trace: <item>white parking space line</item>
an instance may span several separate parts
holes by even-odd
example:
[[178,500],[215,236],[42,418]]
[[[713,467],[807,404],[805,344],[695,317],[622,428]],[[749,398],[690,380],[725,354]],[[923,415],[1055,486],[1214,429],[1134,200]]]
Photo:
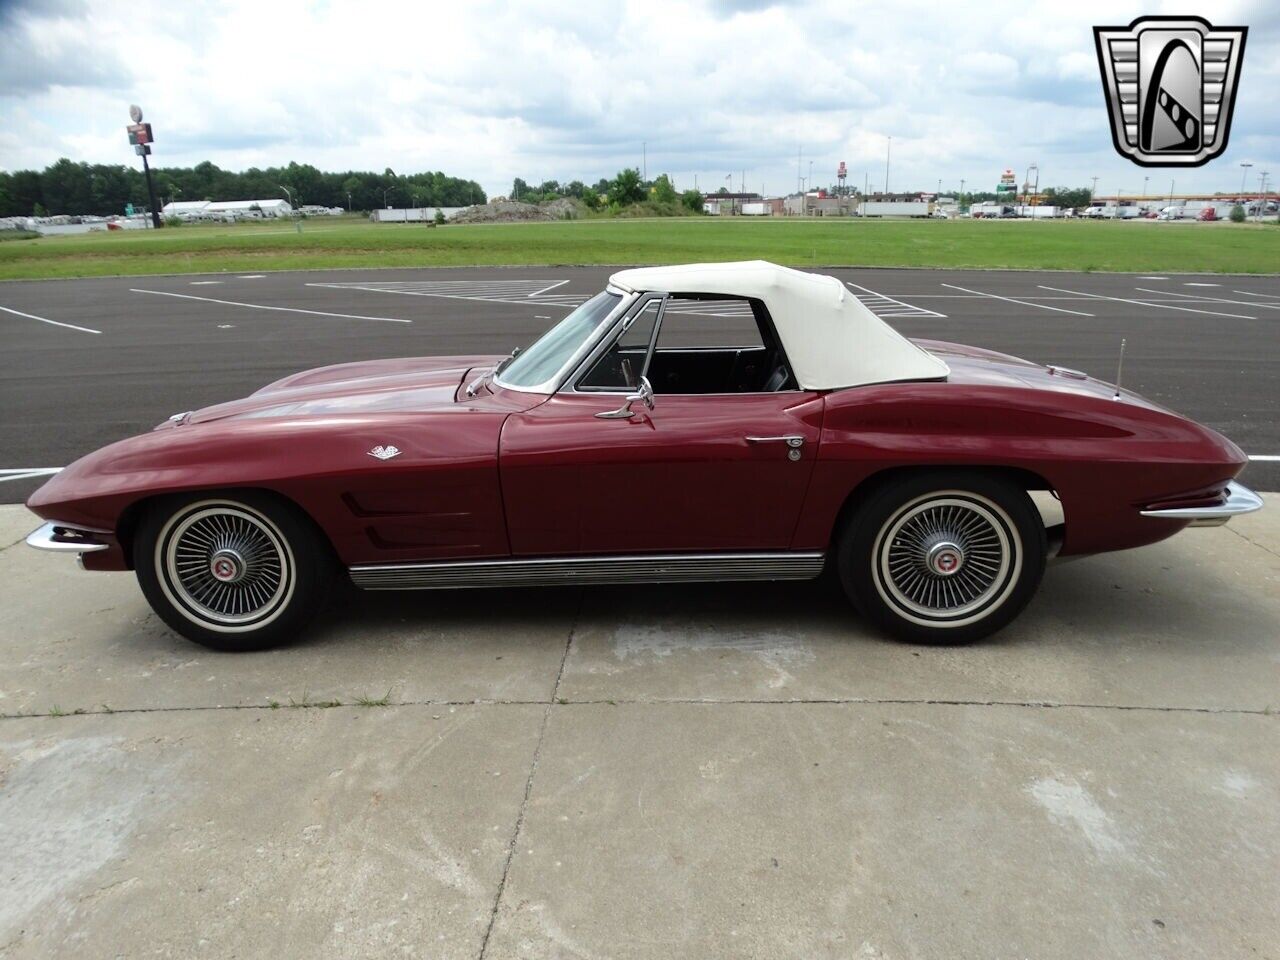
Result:
[[189,282],[189,285],[221,285],[224,281],[216,280],[205,280],[203,281],[193,281]]
[[348,319],[367,320],[401,323],[413,323],[408,319],[344,314],[298,308],[264,305],[196,296],[164,291],[131,288],[130,292],[172,297],[246,308]]
[[970,289],[947,283],[940,284],[945,287],[984,297],[1021,305],[1035,307],[1039,309],[1093,318],[1094,314],[1024,300],[1016,299]]
[[1251,461],[1274,462],[1280,462],[1280,455],[1249,455],[1248,458]]
[[1184,282],[1184,286],[1201,287],[1217,287],[1222,285],[1217,283],[1199,282]]
[[1168,277],[1160,276],[1140,276],[1136,279],[1147,280],[1159,280],[1161,281],[1168,280]]
[[1250,302],[1211,296],[1185,294],[1172,291],[1156,291],[1143,288],[1134,288],[1142,292],[1157,293],[1162,296],[1169,297],[1175,297],[1194,302],[1223,303],[1249,306],[1253,308],[1280,309],[1280,303],[1273,304]]
[[540,296],[569,282],[568,280],[563,280],[549,285],[528,295],[529,298]]
[[589,298],[585,295],[561,294],[545,294],[544,291],[556,289],[569,281],[562,281],[548,285],[546,280],[478,280],[474,281],[376,281],[325,283],[308,283],[307,286],[465,300],[471,301],[528,305],[530,301],[542,306],[574,308]]
[[1068,290],[1042,285],[1037,285],[1042,289],[1063,293],[1070,293],[1092,298],[1113,301],[1154,308],[1196,313],[1238,319],[1257,319],[1256,317],[1205,310],[1196,309],[1167,304],[1163,304],[1142,300],[1137,300]]
[[922,318],[929,317],[945,319],[947,315],[899,300],[847,281],[846,285],[853,289],[862,293],[854,293],[858,300],[879,317],[884,318]]
[[0,306],[1,311],[21,317],[34,320],[47,324],[79,331],[91,334],[101,334],[103,331],[54,320],[26,313],[6,307]]
[[1280,300],[1280,296],[1269,294],[1259,293],[1247,291],[1233,290],[1233,293],[1254,297]]
[[237,277],[237,279],[260,279],[265,277],[265,275],[259,274],[252,275],[242,275]]
[[58,473],[63,468],[31,468],[33,469],[0,470],[0,482],[15,481],[38,478]]

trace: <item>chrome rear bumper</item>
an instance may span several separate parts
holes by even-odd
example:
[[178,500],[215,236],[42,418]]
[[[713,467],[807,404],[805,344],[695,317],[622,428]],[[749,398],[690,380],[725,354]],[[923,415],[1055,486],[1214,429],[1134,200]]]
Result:
[[1263,500],[1253,491],[1238,482],[1232,481],[1227,484],[1225,500],[1220,504],[1208,506],[1185,507],[1141,510],[1141,516],[1165,519],[1190,521],[1189,526],[1217,526],[1225,523],[1233,517],[1262,509]]
[[35,548],[59,552],[90,553],[109,549],[110,544],[101,539],[104,535],[110,536],[110,531],[50,521],[33,531],[25,540],[28,545]]

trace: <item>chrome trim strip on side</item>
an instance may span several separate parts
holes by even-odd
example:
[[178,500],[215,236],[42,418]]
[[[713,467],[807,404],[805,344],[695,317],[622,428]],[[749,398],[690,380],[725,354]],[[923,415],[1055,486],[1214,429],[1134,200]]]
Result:
[[821,574],[826,556],[821,552],[746,553],[603,556],[356,565],[348,569],[355,585],[365,589],[426,589],[521,586],[813,579]]
[[60,552],[91,553],[108,549],[110,545],[93,539],[98,535],[110,535],[110,531],[53,521],[48,521],[35,530],[26,538],[27,545],[39,549]]
[[1223,503],[1211,506],[1185,507],[1141,510],[1141,516],[1190,521],[1190,526],[1217,526],[1225,523],[1232,517],[1257,511],[1263,507],[1264,502],[1254,491],[1235,481],[1229,481],[1226,487],[1226,497]]

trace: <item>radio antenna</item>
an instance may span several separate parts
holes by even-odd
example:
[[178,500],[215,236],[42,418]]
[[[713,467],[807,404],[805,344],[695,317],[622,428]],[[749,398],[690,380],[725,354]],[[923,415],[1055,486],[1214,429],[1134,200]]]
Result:
[[1122,338],[1120,349],[1117,372],[1115,383],[1115,393],[1113,399],[1117,400],[1121,399],[1121,381],[1123,369],[1123,364],[1126,340]]

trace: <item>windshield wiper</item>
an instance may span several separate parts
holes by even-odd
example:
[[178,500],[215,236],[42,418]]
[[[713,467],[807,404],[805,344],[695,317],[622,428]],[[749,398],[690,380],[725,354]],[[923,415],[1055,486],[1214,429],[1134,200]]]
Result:
[[469,399],[474,398],[486,381],[490,380],[505,369],[521,352],[521,348],[516,347],[508,356],[504,358],[492,369],[480,375],[468,384],[465,391],[466,395]]

